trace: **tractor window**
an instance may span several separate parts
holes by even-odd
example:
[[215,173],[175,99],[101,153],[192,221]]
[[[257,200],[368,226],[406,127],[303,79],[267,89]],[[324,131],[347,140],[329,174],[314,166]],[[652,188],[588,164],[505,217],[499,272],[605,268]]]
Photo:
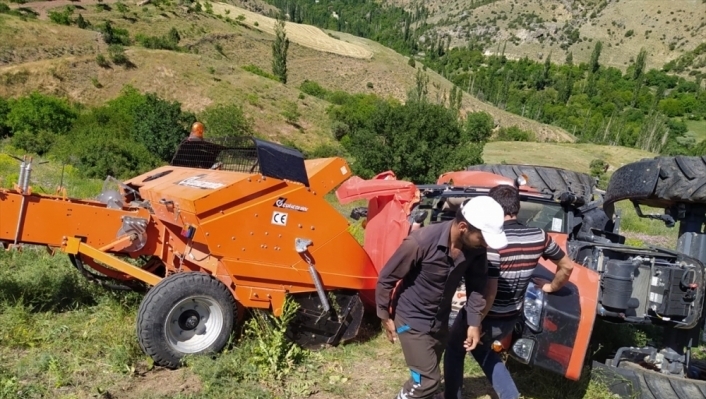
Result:
[[522,200],[517,220],[527,226],[531,226],[540,228],[548,232],[566,232],[567,217],[565,210],[558,204],[554,204],[545,202],[523,201]]

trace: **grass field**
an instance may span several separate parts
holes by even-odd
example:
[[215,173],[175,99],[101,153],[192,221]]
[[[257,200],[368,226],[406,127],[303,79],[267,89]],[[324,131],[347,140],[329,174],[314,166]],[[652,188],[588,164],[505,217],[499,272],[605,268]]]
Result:
[[517,163],[559,167],[586,173],[590,171],[589,164],[595,159],[601,159],[609,164],[609,173],[626,164],[644,158],[651,158],[658,155],[637,149],[618,146],[604,146],[592,144],[552,143],[518,142],[503,142],[499,141],[487,143],[484,148],[483,159],[485,163]]
[[686,121],[687,126],[689,130],[694,136],[696,140],[696,143],[700,143],[701,141],[706,140],[706,121]]
[[[273,347],[277,342],[248,335],[252,330],[246,325],[242,336],[220,356],[188,358],[185,368],[169,370],[154,366],[139,348],[135,335],[135,318],[141,298],[139,294],[110,291],[88,284],[61,254],[51,257],[42,249],[28,247],[22,253],[0,251],[0,399],[53,397],[62,399],[107,398],[133,399],[298,398],[328,399],[393,397],[409,374],[398,345],[389,344],[381,332],[378,320],[373,316],[368,318],[355,342],[317,352],[305,352],[301,358],[277,356],[258,361],[258,344]],[[573,382],[556,375],[510,361],[508,365],[524,397],[531,399],[600,399],[613,397],[607,390],[600,375],[589,376],[587,369],[581,381]],[[633,243],[646,242],[674,233],[655,222],[625,215],[622,227]],[[488,399],[496,396],[475,362],[468,358],[465,365],[465,399]],[[536,154],[555,152],[571,155],[608,153],[612,163],[629,162],[631,155],[604,148],[545,144],[530,151]],[[102,180],[83,180],[71,168],[64,174],[64,182],[71,196],[92,197],[100,192]],[[33,175],[33,186],[48,192],[56,187],[61,177],[61,168],[52,163],[36,165]],[[645,338],[630,328],[616,330],[598,323],[594,336],[604,343],[619,340],[623,343]],[[0,172],[3,187],[10,187],[17,177],[18,161],[0,153]],[[509,159],[518,159],[528,148],[505,143],[491,143],[487,149],[502,152]],[[326,199],[345,216],[360,202],[341,206],[330,193]],[[19,153],[5,145],[0,152]],[[360,239],[360,229],[355,225],[356,236]],[[279,380],[271,377],[278,373],[283,373]],[[629,215],[631,209],[620,207]]]

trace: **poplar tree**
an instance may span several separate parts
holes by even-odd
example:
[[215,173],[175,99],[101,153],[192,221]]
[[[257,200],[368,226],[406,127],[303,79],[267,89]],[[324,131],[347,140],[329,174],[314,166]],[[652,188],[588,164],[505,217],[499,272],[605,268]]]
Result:
[[287,84],[287,53],[289,45],[289,40],[286,35],[285,28],[285,21],[281,15],[276,18],[274,30],[276,35],[272,48],[273,57],[272,62],[272,71],[274,75],[278,77],[283,84]]

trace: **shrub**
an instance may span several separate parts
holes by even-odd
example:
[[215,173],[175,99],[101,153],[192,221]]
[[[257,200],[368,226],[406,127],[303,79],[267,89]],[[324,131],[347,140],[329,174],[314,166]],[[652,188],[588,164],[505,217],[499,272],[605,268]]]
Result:
[[108,50],[112,60],[115,64],[120,65],[128,65],[129,61],[122,45],[115,44],[110,45]]
[[62,25],[70,26],[71,22],[70,16],[74,10],[68,9],[70,8],[66,8],[62,11],[55,11],[51,10],[48,12],[49,18],[52,22]]
[[110,65],[109,61],[108,61],[102,53],[101,53],[96,56],[96,62],[100,67],[104,68],[108,68]]
[[77,111],[66,100],[41,94],[33,91],[30,95],[9,101],[7,105],[8,110],[6,114],[4,123],[9,129],[13,136],[12,145],[41,155],[48,151],[54,140],[54,135],[60,135],[68,132],[78,115]]
[[499,141],[535,141],[536,137],[533,132],[523,130],[516,126],[512,126],[508,128],[500,128],[496,139]]
[[600,159],[596,159],[592,160],[589,166],[591,176],[598,177],[604,173],[607,167],[608,166],[604,160]]
[[255,121],[245,115],[241,106],[234,104],[219,104],[208,108],[199,116],[205,127],[205,136],[210,137],[241,136],[245,135],[249,136],[254,134],[253,126]]
[[322,99],[326,99],[329,92],[318,83],[314,81],[312,81],[305,79],[300,85],[299,89],[303,92],[309,95]]
[[247,71],[266,78],[279,82],[279,78],[263,70],[257,66],[252,64],[248,64],[250,65],[243,66],[242,68]]
[[471,112],[467,114],[465,124],[465,130],[470,141],[475,142],[479,142],[486,141],[491,136],[495,121],[492,116],[485,112]]
[[288,123],[293,124],[297,123],[301,115],[298,109],[298,106],[296,102],[289,101],[285,101],[281,115],[283,115]]

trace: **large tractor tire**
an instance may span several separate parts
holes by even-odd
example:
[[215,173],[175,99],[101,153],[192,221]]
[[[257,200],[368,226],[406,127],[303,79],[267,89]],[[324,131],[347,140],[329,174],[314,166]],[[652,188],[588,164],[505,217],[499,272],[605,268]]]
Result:
[[673,157],[657,157],[650,159],[644,159],[624,166],[616,170],[610,180],[605,197],[605,203],[611,203],[627,199],[633,200],[643,205],[661,208],[667,208],[679,203],[706,203],[706,156],[677,156]]
[[150,290],[141,303],[137,319],[137,335],[142,350],[154,360],[155,364],[170,368],[178,368],[182,358],[188,354],[219,353],[226,345],[234,328],[237,317],[237,306],[233,295],[225,285],[210,275],[200,272],[184,272],[175,274],[163,279]]
[[706,399],[706,381],[702,380],[689,379],[667,375],[654,371],[645,369],[639,365],[629,362],[622,362],[618,368],[608,366],[602,363],[594,362],[593,367],[594,378],[600,373],[602,382],[606,383],[610,390],[621,397],[628,397],[636,399]]
[[592,200],[593,192],[595,185],[595,179],[587,174],[563,169],[544,166],[523,165],[513,164],[481,164],[467,167],[467,170],[473,170],[489,172],[514,179],[523,174],[528,177],[528,185],[545,194],[549,194],[558,198],[562,193],[567,192],[572,193],[587,203]]

